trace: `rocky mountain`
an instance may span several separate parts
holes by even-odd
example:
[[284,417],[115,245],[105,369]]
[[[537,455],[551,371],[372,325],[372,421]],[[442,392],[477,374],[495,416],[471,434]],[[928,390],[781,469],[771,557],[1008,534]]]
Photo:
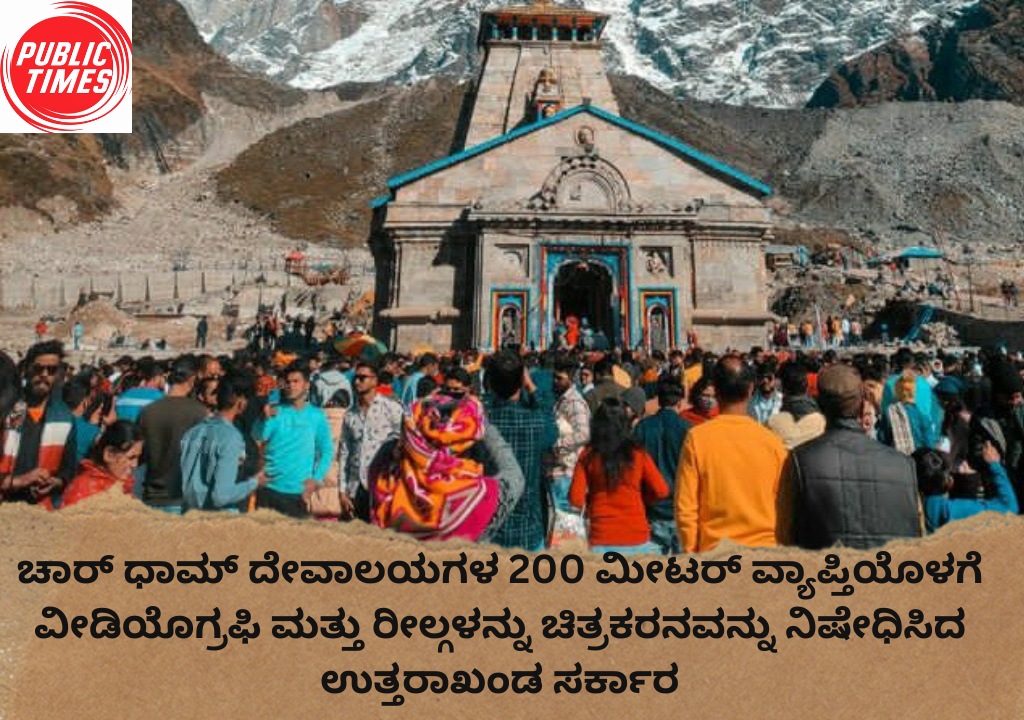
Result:
[[302,92],[285,88],[236,68],[225,58],[211,49],[199,34],[188,16],[176,0],[133,0],[133,59],[134,63],[133,132],[131,136],[106,136],[102,139],[110,155],[124,165],[129,154],[147,153],[153,156],[162,171],[172,166],[164,152],[165,145],[202,117],[206,110],[203,93],[222,98],[240,106],[265,109],[288,107],[301,101],[306,96]]
[[[776,110],[677,100],[637,78],[612,76],[613,89],[622,115],[677,138],[770,183],[777,193],[771,201],[780,217],[780,235],[799,240],[838,236],[876,246],[936,243],[950,247],[981,240],[1000,245],[1024,242],[1024,134],[1024,108],[998,102],[954,104],[890,104],[853,110]],[[269,134],[218,175],[218,194],[224,202],[237,202],[271,220],[278,232],[303,240],[335,240],[354,247],[366,242],[370,223],[369,200],[383,192],[387,178],[450,154],[467,86],[437,79],[406,89],[393,89],[382,97]]]
[[38,215],[44,223],[62,225],[71,222],[94,220],[110,210],[114,202],[114,186],[108,171],[111,165],[125,169],[140,163],[164,173],[180,165],[175,145],[180,134],[203,117],[207,108],[203,95],[217,96],[240,106],[265,109],[288,107],[304,99],[307,93],[279,86],[237,68],[208,47],[180,5],[173,0],[133,0],[133,133],[129,135],[103,134],[58,135],[10,134],[0,136],[0,208],[21,208]]
[[809,107],[852,107],[891,101],[948,100],[960,102],[972,99],[1001,100],[1024,105],[1024,5],[1018,0],[985,0],[964,11],[952,25],[932,24],[916,33],[889,42],[841,65],[816,91],[809,102]]
[[[117,165],[144,173],[163,171],[162,187],[173,185],[189,155],[188,143],[227,143],[205,154],[200,173],[192,173],[179,197],[200,226],[204,217],[232,217],[233,208],[247,215],[240,232],[257,232],[247,224],[258,220],[276,242],[310,241],[359,246],[365,242],[370,220],[369,200],[384,191],[387,178],[448,154],[455,148],[469,85],[440,76],[409,87],[351,83],[316,97],[324,104],[306,109],[311,98],[301,91],[283,89],[238,70],[207,47],[184,11],[172,0],[134,0],[137,80],[134,98],[136,133],[130,136],[5,136],[0,141],[0,238],[6,233],[5,216],[22,212],[63,227],[111,213],[117,183],[132,182],[110,168]],[[1024,108],[1002,102],[930,103],[883,103],[874,107],[830,110],[772,109],[680,99],[636,76],[612,75],[613,87],[622,115],[684,141],[773,185],[781,236],[799,239],[841,236],[877,245],[986,242],[1006,246],[1024,241]],[[990,30],[972,36],[970,57],[1010,55],[1004,36]],[[209,246],[229,223],[188,232]],[[177,243],[170,221],[158,231],[164,242]],[[985,7],[996,7],[1008,0],[987,0]],[[94,242],[110,234],[97,227]],[[146,203],[164,191],[146,192]]]
[[[915,31],[967,4],[963,0],[723,0],[586,0],[586,7],[612,15],[606,34],[608,67],[615,72],[636,76],[673,95],[709,101],[768,106],[800,106],[839,62],[900,35]],[[207,41],[242,67],[304,89],[324,88],[347,82],[379,82],[410,84],[439,74],[459,81],[471,78],[478,57],[473,51],[480,10],[502,4],[495,0],[181,0]],[[581,5],[583,0],[561,0],[566,5]]]

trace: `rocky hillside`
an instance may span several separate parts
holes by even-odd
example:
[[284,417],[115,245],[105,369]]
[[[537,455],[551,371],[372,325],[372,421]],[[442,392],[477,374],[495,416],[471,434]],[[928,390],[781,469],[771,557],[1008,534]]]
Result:
[[406,90],[393,90],[381,97],[323,117],[310,119],[270,134],[244,152],[217,176],[220,198],[230,202],[238,202],[268,218],[277,231],[297,239],[317,241],[338,241],[351,247],[365,243],[370,223],[369,201],[384,191],[387,178],[448,154],[456,132],[465,87],[439,78]]
[[108,136],[103,139],[110,155],[124,164],[132,153],[152,154],[162,171],[171,167],[164,153],[165,146],[205,114],[204,93],[219,97],[239,106],[265,110],[291,106],[301,101],[306,93],[285,88],[235,68],[227,59],[213,51],[199,34],[184,9],[174,0],[133,0],[133,57],[135,74],[133,92],[133,136]]
[[95,219],[109,210],[113,201],[113,187],[107,173],[103,146],[94,135],[2,134],[0,138],[0,208],[14,213],[22,209],[33,212],[49,222]]
[[[1003,103],[927,104],[891,104],[854,110],[776,110],[679,101],[636,78],[613,77],[613,89],[623,115],[680,139],[769,183],[777,191],[773,200],[785,232],[801,238],[839,235],[874,245],[988,242],[1004,246],[1024,240],[1024,143],[1024,109]],[[385,191],[385,179],[449,154],[455,138],[466,87],[439,80],[404,90],[393,90],[381,99],[276,132],[246,151],[218,177],[220,196],[271,218],[280,232],[300,240],[335,239],[350,245],[364,244],[370,224],[369,200]]]
[[985,0],[966,10],[950,27],[935,23],[917,33],[889,42],[842,65],[817,89],[809,102],[809,107],[855,107],[893,101],[937,100],[962,102],[970,99],[999,100],[1024,105],[1024,4],[1017,0]]
[[180,5],[173,0],[133,0],[133,133],[129,135],[63,135],[11,134],[0,136],[0,207],[14,213],[18,207],[38,216],[41,229],[49,225],[94,220],[110,210],[114,202],[114,187],[107,169],[112,165],[126,168],[139,164],[165,172],[180,164],[174,145],[182,132],[204,116],[207,109],[203,94],[221,97],[237,105],[264,110],[291,106],[307,97],[302,91],[279,87],[266,80],[239,70],[207,46]]
[[[206,202],[226,211],[238,209],[268,221],[281,240],[334,241],[351,247],[364,244],[369,226],[369,200],[384,192],[387,178],[446,155],[459,146],[460,119],[465,117],[467,85],[437,78],[407,88],[351,83],[337,87],[331,102],[307,111],[303,92],[282,89],[236,69],[207,47],[181,7],[171,0],[134,0],[136,73],[133,135],[72,136],[10,135],[0,138],[0,239],[9,227],[63,227],[105,215],[116,202],[111,164],[142,171],[161,170],[173,184],[178,168],[197,153],[182,146],[202,144],[204,173],[221,167],[207,199],[206,180],[193,178]],[[883,103],[872,107],[828,110],[770,109],[681,100],[636,77],[612,76],[613,88],[623,115],[680,139],[769,183],[777,192],[771,201],[780,215],[780,236],[805,239],[841,237],[878,246],[918,243],[988,243],[1008,248],[1024,240],[1024,107],[1001,102],[929,103]],[[1013,72],[995,72],[1020,56],[1013,29],[1021,16],[1008,0],[990,0],[960,20],[956,46],[977,68],[981,57],[992,58],[984,75],[1013,98]],[[193,235],[213,247],[215,242],[196,230]],[[99,243],[106,230],[98,228],[92,241]],[[28,215],[8,224],[6,216]]]

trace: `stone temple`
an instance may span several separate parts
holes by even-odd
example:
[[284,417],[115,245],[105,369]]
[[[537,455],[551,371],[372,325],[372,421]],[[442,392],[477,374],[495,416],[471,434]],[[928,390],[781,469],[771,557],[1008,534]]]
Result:
[[376,334],[400,350],[520,347],[549,348],[560,323],[587,324],[618,347],[661,349],[682,346],[692,332],[701,346],[716,349],[762,344],[768,321],[763,250],[770,236],[772,216],[763,201],[772,191],[763,183],[676,140],[620,116],[600,55],[608,15],[540,1],[483,11],[477,43],[486,55],[475,87],[464,150],[388,180],[386,194],[376,200],[371,243],[377,265]]

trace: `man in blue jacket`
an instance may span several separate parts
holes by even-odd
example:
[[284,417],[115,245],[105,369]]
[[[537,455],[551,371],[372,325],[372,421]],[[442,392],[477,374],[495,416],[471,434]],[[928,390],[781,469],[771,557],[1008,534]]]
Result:
[[239,474],[245,459],[245,442],[242,434],[235,426],[235,421],[246,409],[254,394],[253,382],[241,375],[230,375],[220,379],[217,390],[217,413],[186,432],[181,441],[182,492],[184,509],[218,510],[237,511],[238,505],[269,479],[261,471],[256,478],[242,479]]

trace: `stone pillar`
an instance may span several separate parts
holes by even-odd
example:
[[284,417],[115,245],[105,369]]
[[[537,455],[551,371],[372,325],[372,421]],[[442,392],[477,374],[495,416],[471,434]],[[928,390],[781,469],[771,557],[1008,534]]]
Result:
[[401,286],[402,269],[404,265],[404,248],[405,244],[403,240],[396,238],[394,242],[395,252],[393,260],[392,270],[389,291],[389,305],[393,307],[400,305],[402,299],[400,290]]
[[484,258],[487,251],[487,245],[486,234],[482,232],[477,235],[474,267],[472,281],[474,285],[474,298],[472,310],[473,316],[473,343],[476,348],[490,347],[490,337],[488,333],[491,309],[488,294],[483,282]]

